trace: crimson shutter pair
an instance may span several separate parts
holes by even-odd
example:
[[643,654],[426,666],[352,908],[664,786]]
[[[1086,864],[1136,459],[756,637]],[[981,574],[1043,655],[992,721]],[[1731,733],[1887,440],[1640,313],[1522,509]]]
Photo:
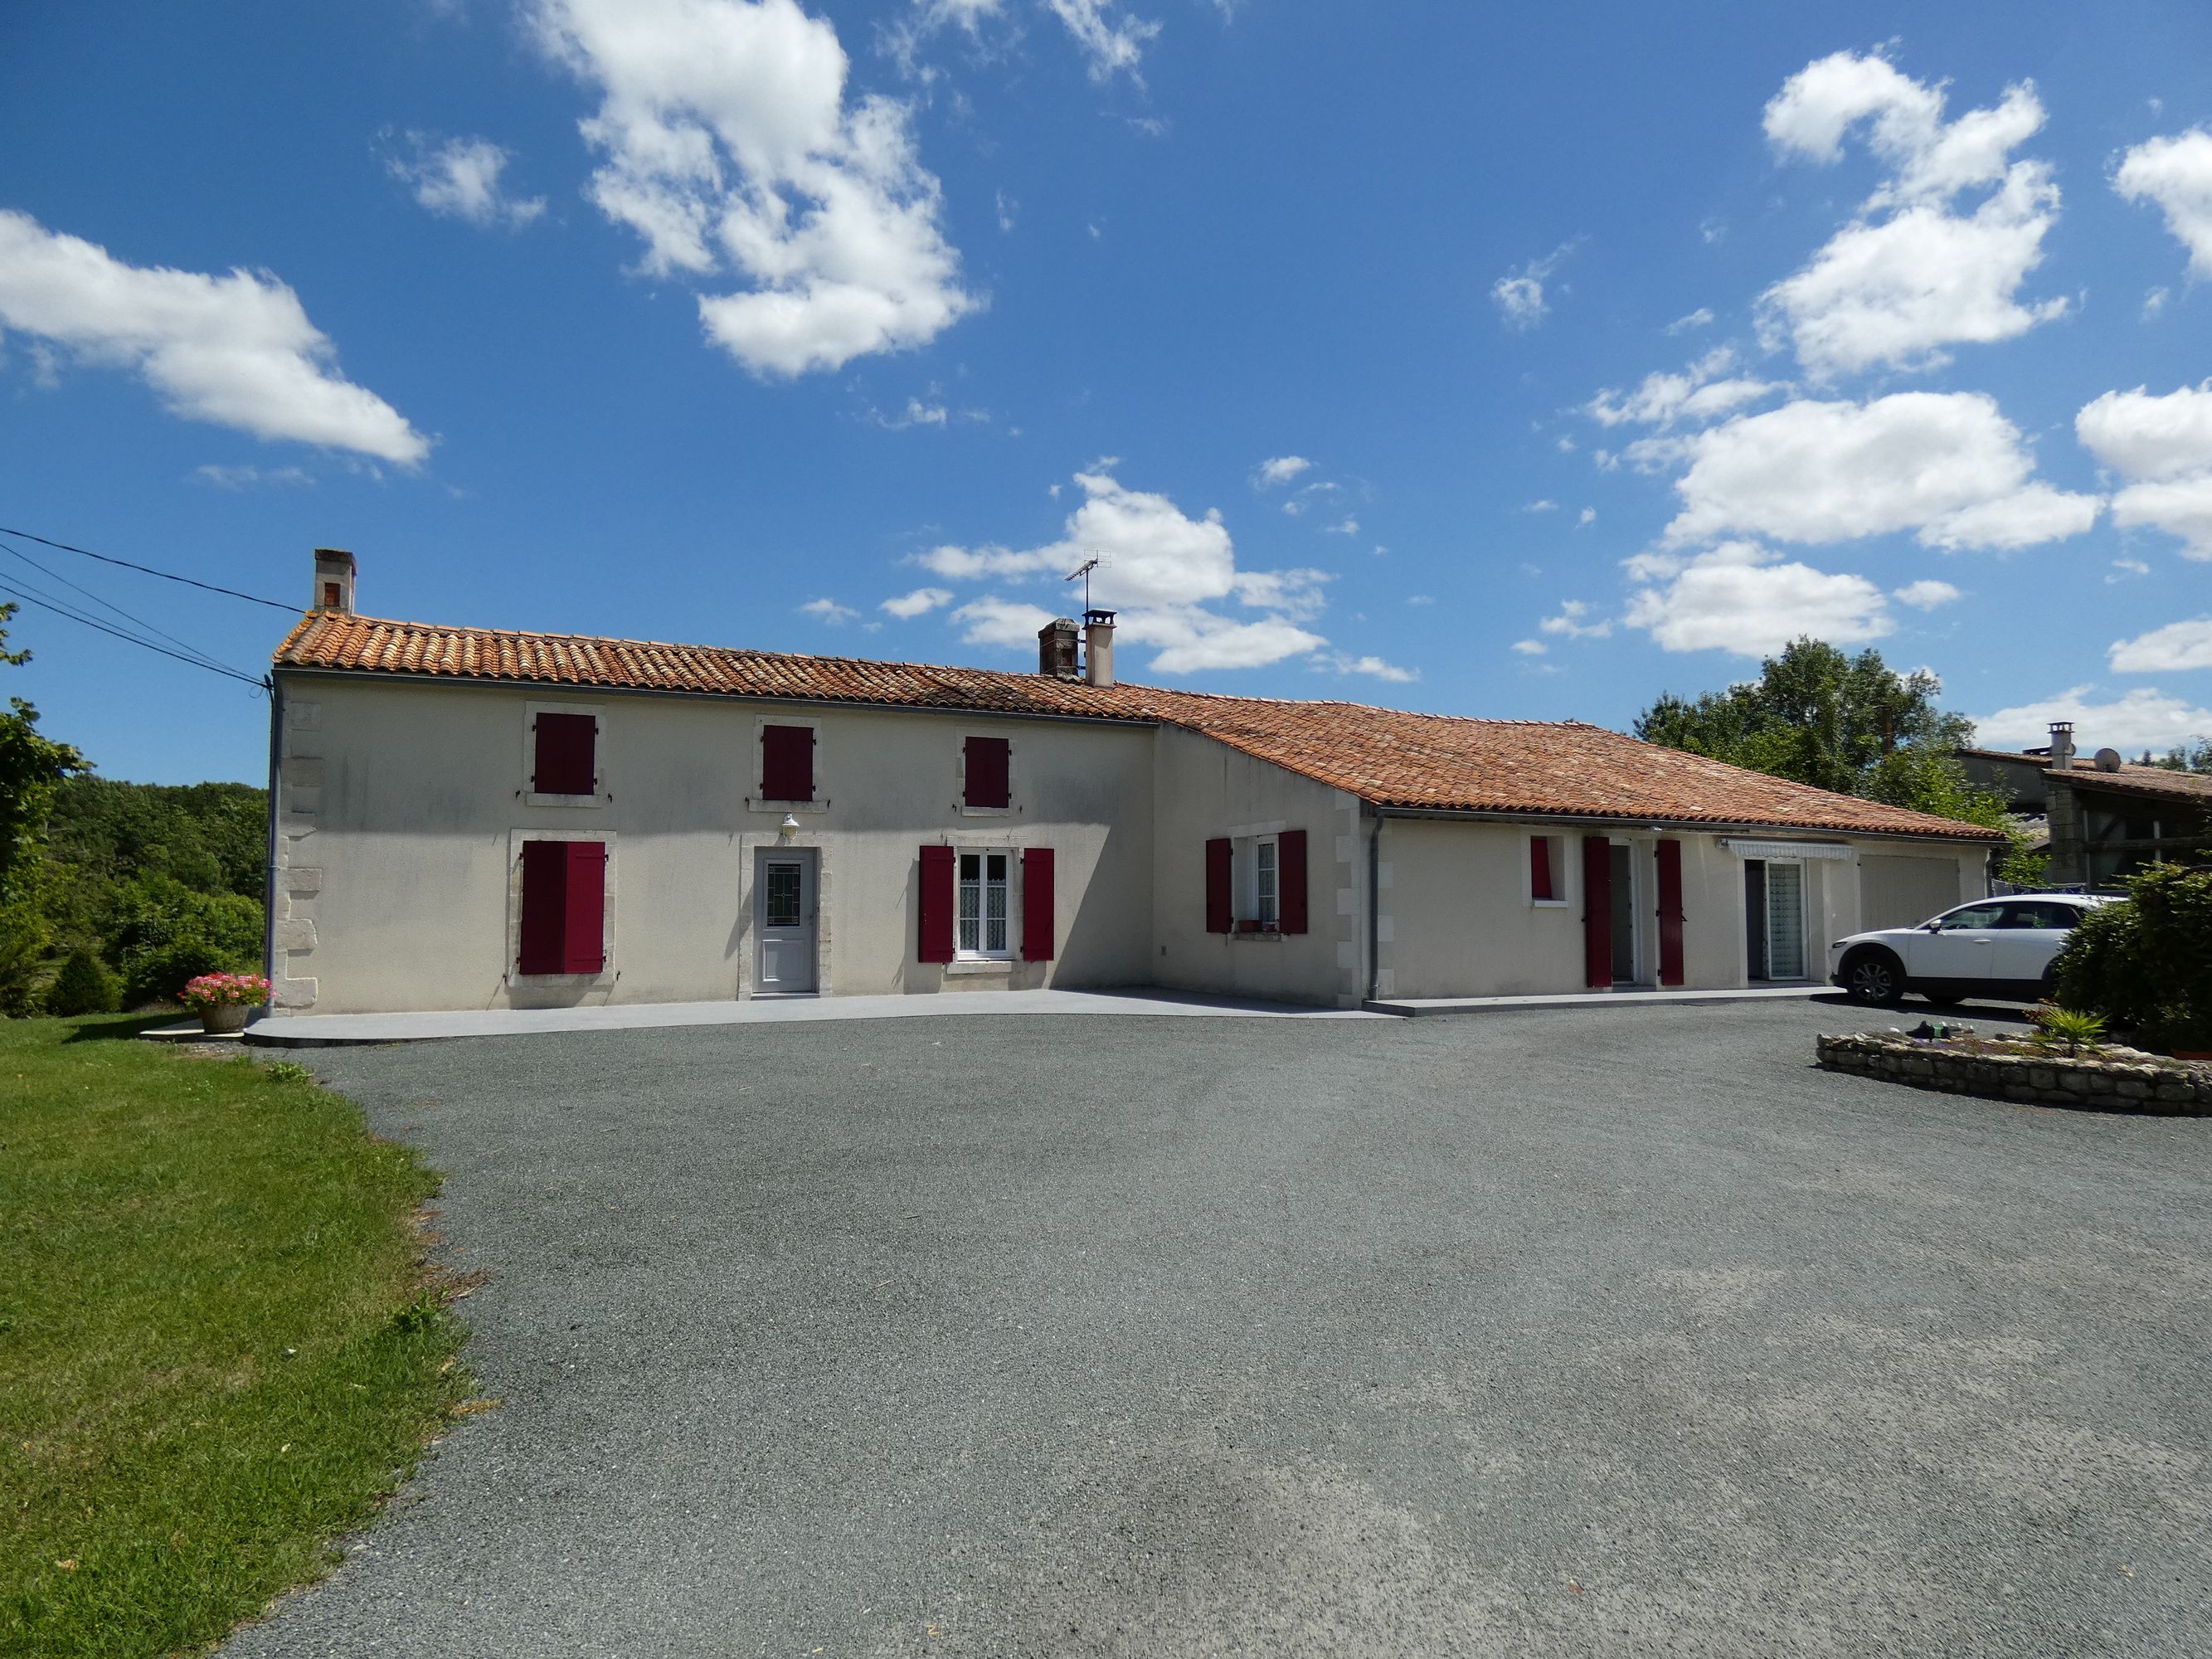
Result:
[[[1612,854],[1609,837],[1592,835],[1583,837],[1586,985],[1593,988],[1608,988],[1614,983],[1612,947]],[[1663,986],[1681,986],[1685,981],[1681,843],[1678,841],[1662,839],[1656,843],[1660,961],[1659,982]]]
[[1011,804],[1011,744],[1005,738],[969,736],[964,739],[964,805],[971,808],[1007,808]]
[[811,802],[815,798],[813,728],[806,726],[766,725],[762,727],[762,799],[770,801]]
[[[956,957],[955,915],[957,852],[951,846],[925,845],[920,848],[920,886],[918,960],[926,963],[950,963]],[[1022,848],[1022,958],[1031,962],[1053,958],[1055,907],[1054,851],[1048,848]]]
[[531,787],[536,793],[580,796],[593,795],[597,786],[596,757],[597,718],[592,714],[541,713],[533,718],[533,768]]
[[[1309,931],[1307,835],[1304,830],[1285,830],[1278,835],[1278,931],[1285,934],[1304,934]],[[1229,837],[1208,840],[1206,851],[1206,932],[1225,934],[1235,931],[1231,890],[1233,849]]]
[[605,968],[604,927],[606,846],[599,842],[532,840],[522,844],[523,879],[517,971],[524,975],[600,973]]

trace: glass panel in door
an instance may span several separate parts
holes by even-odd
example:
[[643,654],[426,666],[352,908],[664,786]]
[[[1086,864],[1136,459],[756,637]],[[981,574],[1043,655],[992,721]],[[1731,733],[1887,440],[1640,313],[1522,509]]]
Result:
[[1766,890],[1768,920],[1768,967],[1770,977],[1779,980],[1802,978],[1805,976],[1803,881],[1803,868],[1798,864],[1769,862],[1766,866]]

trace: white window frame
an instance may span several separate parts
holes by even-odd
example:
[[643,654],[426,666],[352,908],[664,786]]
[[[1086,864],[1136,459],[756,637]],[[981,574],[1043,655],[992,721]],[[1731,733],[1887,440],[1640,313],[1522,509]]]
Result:
[[[1520,877],[1524,902],[1532,908],[1556,909],[1570,908],[1576,896],[1572,888],[1573,869],[1569,858],[1570,836],[1559,832],[1531,831],[1522,838]],[[1532,843],[1540,839],[1553,843],[1551,863],[1554,897],[1538,898],[1534,892]]]
[[[1008,963],[1018,960],[1019,888],[1022,860],[1018,849],[1010,844],[969,843],[955,845],[954,934],[955,963]],[[981,941],[987,937],[988,882],[987,863],[979,866],[977,927],[978,949],[969,950],[961,944],[961,896],[964,884],[960,861],[971,855],[983,860],[996,855],[1006,859],[1006,946],[996,951],[981,947]]]
[[[603,704],[526,701],[522,737],[522,799],[530,806],[596,808],[609,799],[605,755],[607,726]],[[595,737],[593,749],[594,769],[593,793],[587,794],[538,792],[532,787],[536,769],[536,721],[541,714],[588,715],[593,719]]]
[[[1765,903],[1764,929],[1768,973],[1765,983],[1789,985],[1814,979],[1814,963],[1815,927],[1814,917],[1814,884],[1811,870],[1813,860],[1793,855],[1775,856],[1769,854],[1760,858],[1769,874],[1762,887]],[[1796,870],[1800,914],[1800,959],[1796,974],[1781,976],[1775,973],[1774,906],[1772,901],[1771,872],[1779,865]]]
[[[749,757],[750,792],[744,803],[748,811],[781,814],[822,813],[830,810],[821,717],[791,714],[762,714],[754,720]],[[764,731],[768,726],[803,727],[812,732],[814,799],[804,801],[770,799],[764,796],[765,771]]]
[[[616,931],[617,884],[617,831],[574,830],[554,828],[511,829],[508,852],[508,896],[503,978],[509,986],[586,988],[612,985],[619,974]],[[524,974],[517,969],[523,896],[523,845],[536,841],[600,842],[606,848],[604,882],[602,927],[603,966],[599,973]]]
[[[1240,826],[1231,834],[1231,938],[1273,939],[1280,938],[1281,872],[1280,857],[1280,825]],[[1274,848],[1275,915],[1272,919],[1263,915],[1259,879],[1259,848],[1263,845]]]
[[[963,729],[955,732],[955,757],[956,814],[969,817],[1010,817],[1019,809],[1019,744],[1013,738],[1000,732],[977,729]],[[967,803],[967,741],[971,737],[1004,741],[1007,746],[1008,805],[1003,807],[975,806]]]

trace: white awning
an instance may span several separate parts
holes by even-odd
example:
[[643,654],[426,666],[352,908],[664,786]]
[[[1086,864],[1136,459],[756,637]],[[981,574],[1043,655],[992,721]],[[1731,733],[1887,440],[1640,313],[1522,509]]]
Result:
[[1742,858],[1779,860],[1850,860],[1854,855],[1853,848],[1844,844],[1828,842],[1792,842],[1723,837],[1718,844],[1727,851]]

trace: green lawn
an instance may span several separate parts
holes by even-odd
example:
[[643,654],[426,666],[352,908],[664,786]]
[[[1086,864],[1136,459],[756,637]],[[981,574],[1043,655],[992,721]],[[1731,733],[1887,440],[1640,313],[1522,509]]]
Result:
[[282,1590],[325,1571],[337,1537],[364,1521],[404,1475],[467,1389],[453,1356],[462,1333],[422,1274],[421,1240],[409,1221],[438,1183],[409,1149],[370,1139],[357,1107],[315,1086],[299,1068],[194,1058],[127,1039],[149,1021],[111,1018],[0,1022],[0,1654],[160,1656],[214,1641]]

